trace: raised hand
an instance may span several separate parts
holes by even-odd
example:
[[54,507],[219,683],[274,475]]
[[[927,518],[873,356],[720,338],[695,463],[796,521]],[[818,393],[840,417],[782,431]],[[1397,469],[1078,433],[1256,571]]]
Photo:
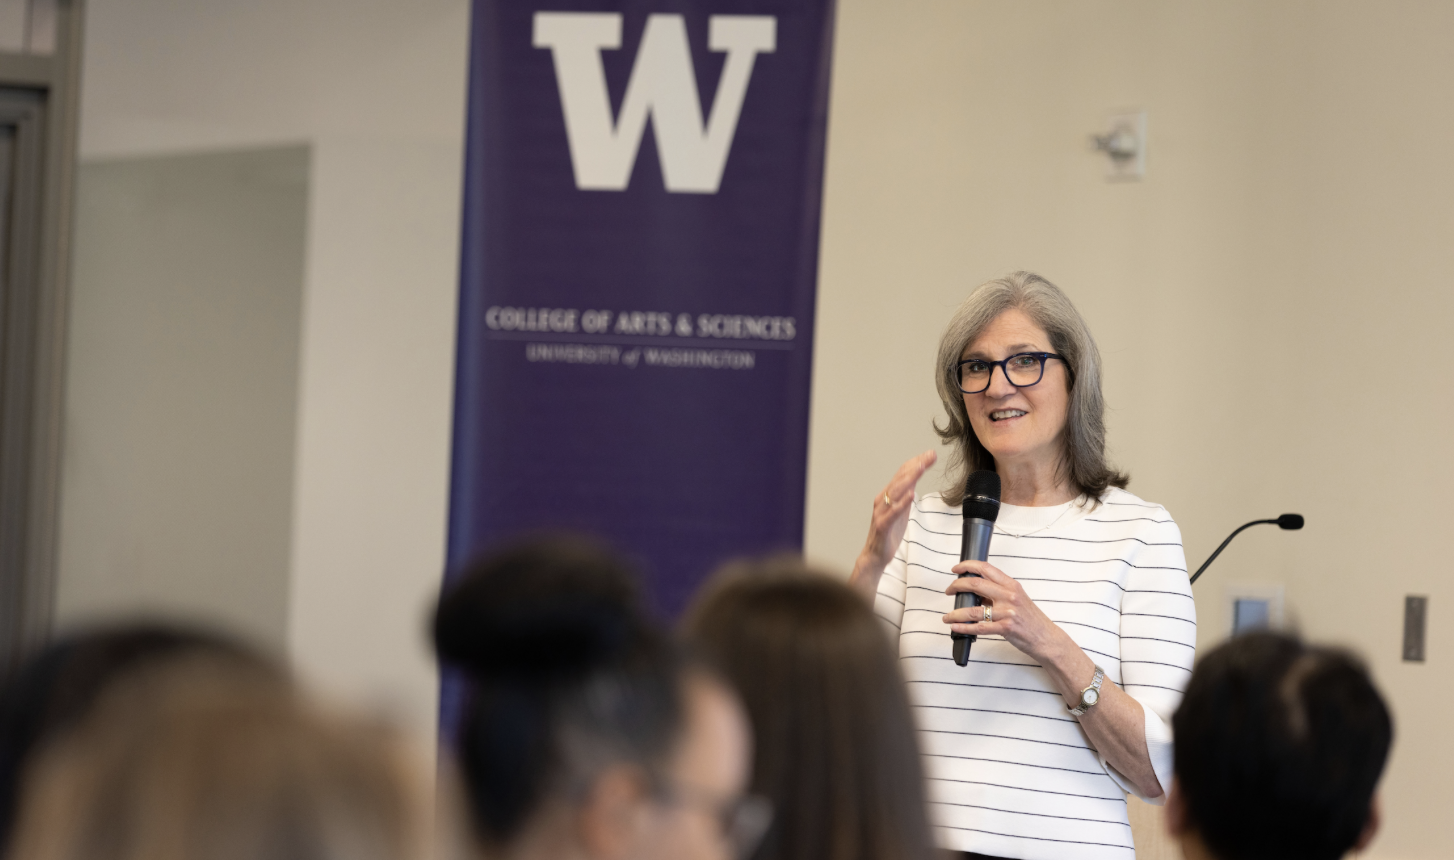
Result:
[[916,493],[917,482],[937,460],[937,453],[931,450],[905,461],[888,484],[874,499],[869,534],[855,564],[850,583],[860,588],[871,598],[877,589],[880,576],[893,557],[903,539]]

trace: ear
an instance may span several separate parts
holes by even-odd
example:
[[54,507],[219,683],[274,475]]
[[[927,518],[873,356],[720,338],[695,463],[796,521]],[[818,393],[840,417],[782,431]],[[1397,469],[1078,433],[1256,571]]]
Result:
[[1167,829],[1172,836],[1179,837],[1186,835],[1189,829],[1188,814],[1185,798],[1177,778],[1173,777],[1172,785],[1168,793],[1164,809],[1164,818]]
[[1371,799],[1367,818],[1363,829],[1353,847],[1353,851],[1361,853],[1369,846],[1376,835],[1381,825],[1381,805],[1379,797],[1376,793]]
[[649,810],[650,792],[646,778],[639,768],[618,764],[607,768],[594,782],[579,808],[578,825],[582,847],[592,860],[621,860],[637,853]]

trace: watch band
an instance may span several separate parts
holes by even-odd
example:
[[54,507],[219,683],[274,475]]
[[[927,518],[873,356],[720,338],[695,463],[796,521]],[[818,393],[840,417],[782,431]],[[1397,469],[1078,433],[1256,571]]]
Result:
[[1104,670],[1097,665],[1091,684],[1081,692],[1080,702],[1074,707],[1068,707],[1068,711],[1075,716],[1081,716],[1098,703],[1101,685],[1104,679]]

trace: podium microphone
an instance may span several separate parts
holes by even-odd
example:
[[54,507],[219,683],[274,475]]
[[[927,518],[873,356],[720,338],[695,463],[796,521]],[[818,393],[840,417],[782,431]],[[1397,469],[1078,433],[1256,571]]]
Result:
[[[976,471],[968,476],[962,507],[963,527],[960,560],[986,561],[994,523],[1000,510],[1001,481],[998,473],[991,471]],[[964,666],[968,663],[971,645],[976,641],[976,635],[951,633],[953,658],[957,665]],[[959,592],[955,598],[955,609],[981,605],[981,596],[968,592]],[[958,576],[979,576],[966,573]]]
[[1285,530],[1298,530],[1304,527],[1304,518],[1301,514],[1285,513],[1277,518],[1252,521],[1241,526],[1232,532],[1190,578],[1192,585],[1233,539],[1244,530],[1252,526],[1262,524],[1274,524]]

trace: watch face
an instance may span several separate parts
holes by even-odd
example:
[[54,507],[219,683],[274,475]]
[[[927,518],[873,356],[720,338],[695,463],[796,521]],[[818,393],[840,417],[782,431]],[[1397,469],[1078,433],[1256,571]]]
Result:
[[1099,696],[1099,692],[1094,689],[1088,689],[1083,692],[1082,699],[1084,705],[1088,707],[1093,706],[1098,702]]

